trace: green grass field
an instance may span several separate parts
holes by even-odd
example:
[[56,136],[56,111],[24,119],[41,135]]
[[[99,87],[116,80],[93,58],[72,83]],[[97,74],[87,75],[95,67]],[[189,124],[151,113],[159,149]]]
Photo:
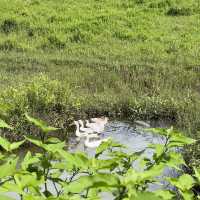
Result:
[[200,47],[200,2],[193,0],[118,0],[113,1],[107,0],[83,0],[77,1],[65,0],[42,0],[0,0],[0,82],[1,88],[0,103],[8,108],[12,122],[21,127],[20,117],[26,111],[42,118],[50,118],[54,125],[65,126],[65,122],[70,120],[79,115],[83,116],[104,114],[115,117],[122,117],[128,119],[164,119],[172,120],[177,127],[186,130],[190,134],[195,134],[200,127],[200,69],[199,65]]

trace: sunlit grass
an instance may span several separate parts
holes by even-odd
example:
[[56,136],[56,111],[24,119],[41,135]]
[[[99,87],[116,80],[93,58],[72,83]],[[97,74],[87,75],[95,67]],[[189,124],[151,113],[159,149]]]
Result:
[[36,113],[47,116],[56,111],[58,119],[64,112],[66,117],[81,115],[95,115],[104,114],[124,117],[133,120],[137,118],[152,119],[166,118],[171,120],[179,127],[187,129],[189,133],[194,133],[200,126],[199,116],[200,112],[199,75],[199,45],[200,37],[199,2],[194,0],[185,1],[168,0],[164,1],[158,0],[118,0],[114,1],[104,0],[58,1],[46,0],[42,1],[34,0],[25,1],[21,0],[0,0],[0,75],[1,93],[0,102],[8,104],[11,108],[11,114],[14,120],[27,110]]

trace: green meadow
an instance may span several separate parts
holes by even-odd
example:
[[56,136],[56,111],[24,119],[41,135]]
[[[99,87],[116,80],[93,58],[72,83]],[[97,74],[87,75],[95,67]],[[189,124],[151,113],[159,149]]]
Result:
[[110,117],[133,120],[138,119],[158,120],[163,119],[170,121],[177,127],[196,138],[200,125],[200,67],[199,63],[200,51],[200,1],[192,0],[83,0],[78,1],[66,0],[42,0],[0,0],[0,81],[1,91],[0,95],[1,115],[4,116],[4,111],[8,113],[8,121],[21,131],[27,131],[23,113],[27,112],[50,122],[55,126],[66,127],[77,116],[85,117],[89,116],[106,115]]

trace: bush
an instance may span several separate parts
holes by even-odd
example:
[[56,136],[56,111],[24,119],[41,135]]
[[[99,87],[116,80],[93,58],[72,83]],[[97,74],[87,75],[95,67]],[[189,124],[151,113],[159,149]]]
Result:
[[[39,133],[40,139],[26,137],[22,141],[11,143],[6,139],[0,136],[0,145],[5,153],[1,155],[0,171],[1,169],[0,179],[1,183],[0,190],[4,192],[15,192],[23,199],[46,200],[44,199],[59,200],[79,200],[84,199],[93,200],[97,200],[101,199],[101,193],[106,192],[111,194],[115,200],[127,200],[132,199],[136,200],[145,199],[166,200],[177,199],[178,196],[185,200],[191,200],[195,197],[192,191],[194,185],[200,185],[200,169],[194,169],[194,175],[184,174],[175,178],[163,177],[169,184],[177,189],[171,191],[168,187],[158,190],[149,190],[149,184],[161,184],[161,180],[157,178],[163,171],[167,167],[171,167],[181,171],[180,166],[185,164],[180,152],[173,151],[173,148],[181,148],[185,145],[193,143],[193,140],[172,129],[151,129],[152,133],[162,135],[166,140],[165,144],[152,145],[148,147],[153,150],[153,155],[151,159],[143,154],[143,151],[135,153],[125,153],[123,145],[115,142],[110,139],[103,143],[96,149],[95,156],[90,157],[83,152],[76,152],[72,153],[65,150],[66,144],[57,138],[49,134],[59,129],[47,125],[44,121],[33,118],[25,114],[26,118],[29,122],[37,127]],[[25,158],[20,158],[20,164],[18,155],[15,153],[18,148],[26,142],[28,142],[35,146],[39,149],[38,153],[26,152]],[[0,128],[13,130],[13,128],[0,119]],[[57,193],[52,194],[52,187],[48,188],[49,181]],[[133,167],[133,162],[137,162],[138,169]],[[7,199],[1,193],[0,199]],[[63,177],[63,173],[67,173],[67,177]]]
[[13,19],[5,19],[2,24],[1,26],[1,30],[5,33],[7,34],[17,30],[18,26],[17,22]]
[[18,49],[16,47],[16,43],[15,42],[8,39],[9,40],[7,40],[0,44],[0,50],[9,51],[14,49]]
[[173,7],[169,9],[166,14],[170,16],[187,16],[192,15],[192,10],[189,8],[183,8]]

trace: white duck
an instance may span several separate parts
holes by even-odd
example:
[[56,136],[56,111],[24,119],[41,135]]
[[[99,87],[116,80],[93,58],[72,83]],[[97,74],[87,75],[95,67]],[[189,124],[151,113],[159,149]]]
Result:
[[[84,141],[84,146],[88,148],[96,148],[101,145],[102,142],[105,142],[109,140],[111,138],[100,139],[98,135],[96,134],[91,134],[87,136],[85,142]],[[98,140],[89,141],[92,139],[96,139]]]
[[80,131],[80,127],[78,121],[74,121],[74,123],[76,126],[76,130],[75,135],[80,138],[83,137],[89,136],[88,135],[88,133],[84,132],[81,133]]
[[99,124],[103,125],[107,124],[108,120],[108,117],[102,117],[98,118],[91,118],[91,121]]
[[88,127],[94,130],[94,132],[101,133],[104,131],[105,125],[108,121],[108,118],[106,117],[104,118],[91,118],[91,121],[95,121],[95,123],[90,123],[89,120],[86,120],[86,127]]
[[83,131],[85,133],[90,134],[94,133],[94,130],[91,128],[85,128],[82,120],[78,120],[78,121],[81,126],[80,127],[80,131]]

